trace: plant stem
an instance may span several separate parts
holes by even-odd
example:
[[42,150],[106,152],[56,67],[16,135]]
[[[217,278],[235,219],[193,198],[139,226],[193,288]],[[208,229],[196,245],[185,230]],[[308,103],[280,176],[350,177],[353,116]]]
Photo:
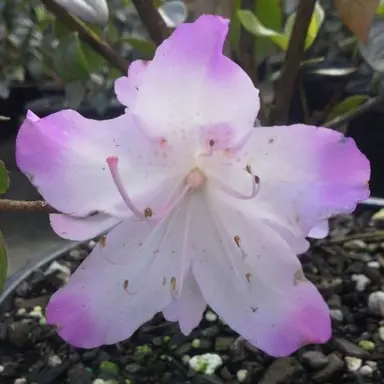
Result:
[[12,212],[35,213],[59,213],[57,210],[44,201],[40,200],[34,201],[14,200],[4,199],[0,199],[0,212]]
[[129,62],[122,58],[106,41],[102,39],[77,18],[73,16],[53,0],[42,0],[43,3],[50,12],[54,14],[57,19],[78,33],[80,39],[103,57],[112,65],[118,69],[126,75],[129,64]]
[[169,37],[170,33],[168,28],[160,14],[154,4],[153,0],[131,0],[136,9],[142,22],[146,28],[151,39],[157,46],[161,44],[165,39]]
[[305,44],[307,33],[315,6],[317,0],[300,0],[297,11],[296,17],[288,47],[279,80],[277,81],[275,107],[273,115],[273,120],[274,124],[286,124],[288,121],[288,116],[294,87],[299,70],[305,47]]

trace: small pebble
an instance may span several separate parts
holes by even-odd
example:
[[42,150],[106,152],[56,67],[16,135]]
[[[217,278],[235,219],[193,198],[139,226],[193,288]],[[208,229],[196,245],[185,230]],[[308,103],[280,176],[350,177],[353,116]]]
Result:
[[81,252],[77,249],[74,249],[69,252],[69,257],[75,260],[79,260],[81,256]]
[[242,369],[238,370],[236,374],[237,380],[241,383],[245,381],[247,379],[248,375],[248,371],[245,369]]
[[305,363],[312,368],[316,370],[322,368],[328,364],[329,362],[329,358],[319,351],[308,351],[303,353],[302,358],[303,363]]
[[26,384],[27,382],[28,381],[24,378],[18,378],[14,380],[14,384]]
[[359,373],[363,376],[371,376],[373,373],[373,368],[368,365],[365,365],[360,368]]
[[368,298],[368,306],[370,310],[371,313],[384,317],[384,292],[382,291],[377,291],[371,293]]
[[70,276],[71,274],[71,270],[66,266],[56,261],[53,261],[49,266],[44,273],[46,276],[51,274],[55,272],[60,272],[64,274],[65,275]]
[[371,261],[367,263],[367,266],[371,268],[378,269],[380,268],[380,263],[377,261]]
[[352,275],[351,279],[356,282],[355,289],[359,292],[364,292],[367,287],[371,282],[371,280],[366,276],[362,274],[355,274],[353,275]]
[[362,240],[358,239],[353,239],[355,240],[351,240],[343,244],[346,249],[355,250],[363,250],[367,249],[367,243]]
[[359,342],[359,346],[363,349],[367,351],[371,351],[374,350],[375,346],[375,343],[369,340],[362,340]]
[[105,384],[105,381],[103,379],[98,378],[94,380],[93,380],[92,384]]
[[94,248],[96,246],[97,242],[93,240],[92,240],[88,242],[88,247],[90,250]]
[[217,314],[210,310],[208,310],[205,315],[205,319],[209,322],[213,322],[217,321],[218,317]]
[[201,344],[201,343],[200,339],[194,339],[192,342],[192,347],[195,348],[199,348]]
[[220,356],[216,354],[207,353],[207,354],[193,356],[189,361],[189,365],[194,371],[208,375],[212,375],[218,367],[222,365],[224,363],[223,362]]
[[5,368],[3,365],[0,365],[0,374],[4,372]]
[[34,317],[40,319],[44,317],[43,313],[42,308],[41,306],[35,306],[31,312],[29,312],[29,316]]
[[330,312],[330,317],[334,320],[340,322],[342,322],[344,317],[343,314],[343,312],[339,309],[331,309]]
[[182,361],[184,364],[188,364],[190,359],[192,358],[188,355],[186,354],[182,356]]
[[378,331],[378,334],[380,339],[384,344],[384,326],[381,326]]
[[20,316],[26,314],[26,309],[24,308],[20,308],[17,312],[16,314]]
[[54,367],[59,365],[62,364],[62,359],[57,355],[51,355],[53,356],[49,356],[48,360],[48,364],[50,367]]
[[350,372],[357,372],[362,365],[362,360],[356,357],[348,356],[347,356],[344,358],[348,369]]
[[375,361],[369,361],[369,360],[364,363],[369,366],[374,370],[377,368],[377,362]]

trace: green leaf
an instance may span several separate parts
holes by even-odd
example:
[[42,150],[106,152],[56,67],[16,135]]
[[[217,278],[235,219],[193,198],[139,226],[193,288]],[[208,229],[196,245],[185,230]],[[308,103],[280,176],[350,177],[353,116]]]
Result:
[[69,28],[63,23],[59,20],[56,19],[54,22],[53,26],[53,30],[55,35],[58,39],[62,39],[67,37],[73,34],[73,31]]
[[329,121],[339,116],[341,116],[354,110],[364,103],[368,98],[368,96],[364,95],[353,95],[343,100],[333,107],[327,118],[328,122]]
[[84,55],[86,63],[87,68],[89,72],[97,72],[101,70],[104,66],[106,62],[105,58],[95,51],[90,47],[86,44],[82,42],[80,42],[81,49]]
[[241,0],[234,0],[234,6],[235,12],[233,12],[233,15],[230,23],[229,36],[230,43],[233,51],[237,53],[238,53],[241,33],[241,25],[237,12],[240,8],[241,4]]
[[4,285],[7,275],[8,262],[7,255],[7,251],[5,241],[0,231],[0,293],[3,289]]
[[237,13],[241,23],[244,27],[247,30],[254,35],[260,37],[268,37],[272,41],[284,51],[287,49],[289,40],[287,36],[272,29],[265,27],[259,20],[251,11],[247,10],[239,10]]
[[10,181],[9,179],[9,175],[4,163],[0,160],[0,194],[1,194],[5,193],[9,186]]
[[[314,12],[311,19],[306,38],[305,49],[307,49],[312,45],[316,38],[324,20],[324,11],[321,5],[317,1]],[[296,12],[289,16],[286,22],[284,29],[284,34],[289,38],[290,38],[295,20],[296,16]]]
[[384,0],[380,0],[379,6],[378,7],[376,11],[376,13],[377,15],[384,16]]
[[53,60],[53,66],[59,76],[66,82],[79,81],[88,79],[89,75],[88,63],[77,34],[73,34],[62,39],[56,49]]
[[136,49],[146,57],[151,58],[153,57],[156,49],[156,46],[151,42],[143,39],[131,37],[127,37],[120,40],[120,41],[128,43],[135,49]]
[[[280,0],[257,0],[255,3],[255,14],[259,21],[266,27],[279,32],[282,31],[282,21],[283,17]],[[256,58],[256,62],[259,64],[267,57],[277,52],[277,48],[273,41],[268,38],[264,37],[255,37],[255,46],[254,50]]]

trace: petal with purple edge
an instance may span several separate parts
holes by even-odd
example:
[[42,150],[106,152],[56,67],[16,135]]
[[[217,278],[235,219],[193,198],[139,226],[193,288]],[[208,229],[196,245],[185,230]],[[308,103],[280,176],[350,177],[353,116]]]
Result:
[[112,344],[127,339],[142,324],[151,319],[153,315],[169,306],[177,289],[190,268],[190,249],[185,249],[185,217],[189,208],[188,200],[182,204],[167,218],[155,227],[146,221],[128,220],[121,223],[101,242],[96,246],[90,255],[80,266],[67,284],[52,296],[47,308],[47,322],[56,325],[59,333],[64,340],[78,347],[89,348],[97,347],[103,344]]
[[200,290],[193,275],[189,274],[184,283],[181,295],[179,299],[173,301],[168,307],[163,310],[164,317],[169,321],[178,322],[181,332],[185,335],[189,335],[191,331],[199,325],[207,305],[201,294]]
[[252,128],[259,110],[258,93],[251,80],[241,68],[222,53],[223,46],[228,30],[228,21],[220,17],[211,15],[203,15],[194,22],[183,24],[176,28],[172,35],[159,46],[154,57],[143,76],[137,93],[135,107],[130,110],[144,121],[148,133],[154,136],[164,137],[170,141],[174,135],[180,140],[186,137],[191,142],[199,140],[200,131],[195,128],[222,124],[232,128],[234,142],[248,134]]
[[326,342],[332,333],[328,307],[315,287],[305,279],[299,261],[287,243],[273,231],[259,220],[247,216],[246,212],[241,212],[215,194],[214,201],[210,201],[207,207],[202,206],[200,214],[205,215],[207,211],[213,215],[201,220],[200,231],[205,234],[203,238],[195,239],[196,255],[192,263],[193,272],[204,297],[213,310],[237,332],[253,344],[272,356],[287,356],[305,344]]
[[[130,212],[126,209],[109,172],[106,160],[109,156],[119,156],[122,179],[134,198],[153,197],[164,182],[168,181],[179,164],[170,157],[166,157],[153,142],[149,142],[147,138],[135,124],[131,116],[125,114],[115,119],[99,121],[84,118],[74,110],[64,110],[40,119],[30,111],[21,127],[16,142],[16,158],[18,166],[30,179],[48,203],[63,213],[76,216],[87,216],[95,211],[116,215],[130,215]],[[156,172],[162,167],[162,172]]]
[[316,239],[322,239],[328,236],[329,230],[329,224],[328,220],[321,221],[318,225],[311,229],[308,235],[308,237]]
[[[357,203],[366,199],[369,195],[370,166],[368,160],[358,149],[354,141],[335,131],[325,128],[297,124],[292,126],[260,127],[254,129],[246,145],[229,161],[224,153],[220,163],[216,159],[215,172],[238,189],[249,190],[249,181],[243,171],[247,164],[251,167],[253,173],[258,176],[260,183],[259,194],[251,201],[237,203],[258,212],[259,217],[263,217],[274,221],[291,232],[295,237],[304,237],[321,222],[337,214],[350,213],[356,208]],[[225,160],[232,166],[227,167]]]
[[109,230],[121,222],[119,219],[105,214],[98,214],[85,218],[78,218],[60,214],[50,214],[50,223],[53,230],[60,236],[66,239],[80,241],[91,239]]

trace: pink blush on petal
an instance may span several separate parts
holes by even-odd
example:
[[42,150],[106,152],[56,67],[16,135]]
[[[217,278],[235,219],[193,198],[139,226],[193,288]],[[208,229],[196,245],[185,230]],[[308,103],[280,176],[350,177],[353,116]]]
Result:
[[74,293],[68,292],[64,288],[53,295],[46,309],[46,317],[48,323],[57,327],[58,334],[67,342],[79,348],[93,348],[102,345],[104,342],[102,333],[97,329],[96,324],[90,313],[89,308],[87,308],[85,298],[81,296],[81,292]]

